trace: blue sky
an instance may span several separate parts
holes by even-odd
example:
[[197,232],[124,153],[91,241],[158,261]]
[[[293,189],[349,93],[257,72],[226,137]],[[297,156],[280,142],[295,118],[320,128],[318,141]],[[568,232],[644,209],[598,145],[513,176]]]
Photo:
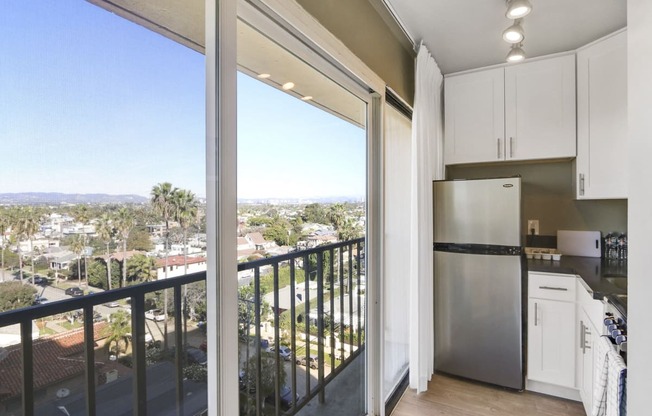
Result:
[[[152,186],[164,180],[191,190],[199,196],[205,196],[204,56],[81,0],[3,0],[0,23],[0,192],[68,192],[148,195]],[[364,196],[365,142],[363,130],[241,73],[238,78],[238,152],[239,198]]]

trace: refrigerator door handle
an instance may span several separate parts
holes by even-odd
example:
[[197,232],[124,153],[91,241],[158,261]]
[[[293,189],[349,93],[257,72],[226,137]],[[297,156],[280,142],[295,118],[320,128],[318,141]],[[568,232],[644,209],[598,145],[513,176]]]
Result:
[[534,326],[538,326],[538,304],[536,301],[534,304],[535,309],[534,312]]

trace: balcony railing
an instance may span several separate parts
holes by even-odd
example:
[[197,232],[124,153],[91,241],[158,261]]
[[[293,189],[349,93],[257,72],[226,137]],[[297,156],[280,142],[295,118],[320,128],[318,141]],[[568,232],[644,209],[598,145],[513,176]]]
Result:
[[[296,414],[317,395],[320,403],[324,403],[326,386],[350,363],[364,351],[364,257],[364,239],[360,238],[240,264],[237,271],[253,270],[253,293],[249,299],[241,298],[241,310],[251,304],[254,308],[254,366],[246,366],[240,377],[245,380],[241,385],[241,414],[267,415]],[[275,367],[272,372],[273,384],[272,395],[265,397],[262,391],[263,375],[270,368],[264,368],[265,345],[261,326],[263,299],[261,284],[263,271],[271,268],[272,302],[273,335],[269,340],[275,347],[271,353]],[[286,369],[280,349],[284,340],[293,353]],[[285,392],[289,386],[290,392],[283,397],[284,388],[281,384],[283,371],[287,376]],[[246,325],[246,340],[249,341],[249,322],[240,321],[240,325]],[[249,377],[246,371],[255,368],[255,377]],[[265,401],[274,406],[272,412],[264,405]],[[281,293],[290,300],[282,304]],[[246,344],[244,353],[249,354],[250,347]],[[303,386],[298,386],[299,378],[303,378]],[[283,278],[280,271],[282,267],[286,268]],[[303,370],[298,362],[306,365]],[[314,381],[312,371],[317,373]],[[311,353],[316,348],[316,357]]]
[[[356,239],[238,265],[238,271],[253,270],[252,297],[240,299],[246,308],[253,308],[254,346],[250,352],[250,322],[241,321],[244,348],[254,361],[255,374],[251,378],[246,364],[241,375],[241,381],[253,380],[249,385],[241,384],[241,413],[260,415],[296,414],[315,396],[324,403],[326,385],[364,350],[364,239]],[[83,318],[84,407],[77,412],[93,416],[107,412],[97,394],[95,307],[126,299],[130,300],[132,343],[132,390],[125,393],[131,395],[133,414],[145,415],[154,411],[148,388],[147,349],[145,307],[147,294],[167,290],[173,291],[173,340],[177,350],[173,359],[175,391],[174,408],[169,413],[193,415],[198,411],[188,407],[190,392],[184,392],[184,354],[179,353],[185,344],[182,289],[185,285],[206,280],[206,273],[202,272],[175,278],[167,279],[0,313],[0,328],[18,324],[20,329],[21,382],[21,409],[12,413],[30,416],[44,413],[35,403],[35,373],[46,369],[35,367],[32,327],[35,320],[81,310]],[[270,341],[275,351],[269,355],[265,350],[262,323],[264,281],[272,280],[271,286],[273,331]],[[271,357],[274,361],[273,382],[273,395],[265,395],[264,360]],[[279,346],[286,343],[293,355],[287,364],[283,362]],[[316,349],[312,370],[309,359],[304,370],[296,361],[304,356],[311,357]],[[281,306],[281,293],[289,294],[286,311]],[[283,387],[291,389],[290,401],[282,395]],[[281,278],[280,270],[287,272],[290,280]],[[0,371],[5,357],[0,353]],[[286,386],[280,385],[284,377]]]

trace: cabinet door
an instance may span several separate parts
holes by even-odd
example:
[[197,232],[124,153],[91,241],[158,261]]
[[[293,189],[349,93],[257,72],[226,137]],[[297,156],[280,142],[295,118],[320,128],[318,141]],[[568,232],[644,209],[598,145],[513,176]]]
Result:
[[504,138],[504,68],[498,68],[445,78],[444,84],[445,98],[445,164],[452,164],[484,162],[504,160],[505,143]]
[[597,331],[591,323],[587,315],[583,309],[579,307],[578,312],[580,317],[578,329],[579,330],[578,341],[578,357],[577,361],[578,371],[578,386],[580,394],[585,410],[588,415],[592,414],[593,388],[593,339],[598,336]]
[[574,388],[575,384],[575,357],[576,353],[575,330],[575,304],[570,302],[563,302],[544,299],[530,298],[528,304],[528,379]]
[[522,160],[576,157],[575,58],[574,54],[531,62],[505,68],[505,94],[506,160]]
[[581,199],[627,198],[627,45],[626,32],[622,32],[579,51],[577,55],[578,144],[577,165],[577,197]]

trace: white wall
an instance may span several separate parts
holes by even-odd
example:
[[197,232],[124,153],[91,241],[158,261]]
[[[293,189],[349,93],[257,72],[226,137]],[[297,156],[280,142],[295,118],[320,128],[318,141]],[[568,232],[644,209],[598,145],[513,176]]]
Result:
[[629,251],[628,272],[629,282],[628,329],[630,341],[628,347],[628,416],[640,416],[652,414],[652,305],[650,301],[652,294],[652,276],[650,272],[650,239],[652,235],[652,188],[650,182],[652,172],[652,0],[629,0],[627,4],[628,10],[628,110],[629,124],[629,181],[628,224]]

